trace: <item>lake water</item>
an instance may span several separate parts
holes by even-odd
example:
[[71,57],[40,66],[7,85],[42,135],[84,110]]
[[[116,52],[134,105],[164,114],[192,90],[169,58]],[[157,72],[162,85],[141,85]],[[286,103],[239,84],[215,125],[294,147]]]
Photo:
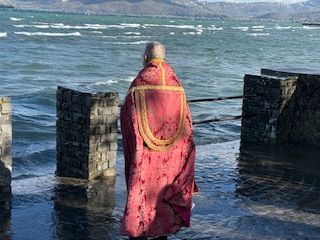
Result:
[[[0,96],[11,96],[13,103],[13,192],[11,216],[4,234],[5,239],[118,239],[117,231],[125,199],[125,189],[123,179],[123,156],[120,150],[117,164],[118,174],[115,185],[106,192],[102,191],[105,183],[72,182],[55,177],[55,92],[58,85],[81,88],[90,91],[119,91],[122,100],[130,84],[142,66],[141,54],[147,41],[160,41],[167,46],[167,61],[173,66],[185,87],[189,99],[211,97],[241,95],[244,73],[259,73],[261,67],[308,68],[318,69],[320,62],[320,28],[304,27],[299,23],[268,21],[208,20],[84,15],[8,10],[0,10]],[[198,148],[197,163],[197,178],[202,192],[197,197],[193,223],[195,227],[178,235],[176,239],[292,239],[313,239],[320,238],[319,207],[315,194],[319,189],[319,177],[309,169],[301,173],[304,180],[293,181],[292,167],[285,165],[284,172],[289,172],[289,177],[284,177],[283,187],[269,195],[278,199],[259,205],[261,201],[240,192],[247,185],[238,183],[242,178],[240,170],[243,166],[239,160],[240,120],[220,123],[197,125],[195,131]],[[233,100],[214,103],[199,103],[190,105],[194,120],[241,114],[241,101]],[[311,195],[313,206],[300,209],[294,200],[298,191]],[[277,202],[284,199],[281,194],[288,186],[288,182],[293,184],[290,189],[297,190],[290,194],[284,207]],[[248,182],[254,186],[265,186],[273,176],[283,176],[278,172],[272,175],[265,174],[259,183]],[[98,198],[89,194],[87,189],[97,189]],[[284,213],[285,218],[269,214],[275,211]],[[265,193],[258,187],[257,196]],[[258,177],[251,174],[252,180]]]

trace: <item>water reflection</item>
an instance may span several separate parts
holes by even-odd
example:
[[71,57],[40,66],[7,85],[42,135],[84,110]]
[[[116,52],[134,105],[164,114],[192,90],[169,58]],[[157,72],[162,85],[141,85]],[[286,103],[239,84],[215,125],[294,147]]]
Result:
[[264,147],[242,146],[238,162],[238,167],[239,177],[237,181],[237,186],[236,193],[240,196],[245,197],[257,202],[261,205],[265,205],[269,204],[275,205],[279,208],[286,209],[290,208],[320,214],[320,199],[319,195],[320,191],[320,163],[319,159],[320,153],[320,149],[305,148],[289,146],[276,148]]
[[[11,194],[0,193],[0,239],[3,240],[9,240],[11,239],[10,235],[11,221]],[[1,193],[1,188],[0,191]]]
[[53,221],[54,227],[53,234],[53,238],[61,240],[82,239],[113,239],[113,237],[117,228],[118,230],[117,221],[112,215],[113,208],[115,207],[115,194],[114,190],[115,182],[115,177],[106,180],[92,181],[79,180],[66,178],[59,178],[54,190],[54,202]]

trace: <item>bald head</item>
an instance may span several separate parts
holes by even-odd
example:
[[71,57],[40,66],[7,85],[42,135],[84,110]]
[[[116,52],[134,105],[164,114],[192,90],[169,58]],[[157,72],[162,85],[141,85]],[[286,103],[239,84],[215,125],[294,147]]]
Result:
[[165,59],[165,46],[158,42],[151,42],[146,45],[146,47],[144,57],[144,65],[149,61],[152,59]]

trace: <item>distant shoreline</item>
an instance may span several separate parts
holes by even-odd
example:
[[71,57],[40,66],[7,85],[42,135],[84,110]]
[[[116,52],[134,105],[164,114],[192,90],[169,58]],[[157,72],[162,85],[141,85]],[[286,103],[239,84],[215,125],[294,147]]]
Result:
[[10,5],[0,5],[0,9],[15,9],[15,7]]
[[[233,18],[229,16],[214,16],[210,17],[200,16],[191,16],[169,15],[155,15],[131,14],[109,13],[86,12],[82,11],[62,10],[57,9],[31,8],[17,7],[12,6],[8,7],[3,7],[3,9],[13,9],[18,11],[33,12],[55,13],[62,14],[86,15],[107,16],[113,16],[132,17],[136,17],[157,18],[167,18],[182,19],[213,20],[233,19],[236,20],[249,20],[249,18],[237,19]],[[2,9],[1,5],[0,7],[0,11]]]
[[[226,15],[198,16],[194,16],[188,15],[184,16],[178,15],[159,15],[137,14],[114,13],[110,13],[83,11],[72,10],[54,9],[42,8],[38,6],[33,8],[29,7],[10,6],[2,9],[11,9],[18,11],[33,12],[37,13],[41,12],[45,13],[62,14],[87,15],[100,16],[113,16],[124,17],[151,18],[174,19],[179,19],[183,20],[187,19],[194,20],[228,20],[243,21],[247,21],[266,22],[264,21],[273,22],[280,22],[303,23],[303,20],[293,19],[287,19],[267,18],[263,18],[241,17],[234,17]],[[0,11],[2,8],[0,6]]]
[[143,17],[164,18],[218,20],[260,20],[278,21],[285,22],[313,22],[320,18],[320,1],[305,0],[303,4],[293,3],[286,4],[278,2],[256,1],[252,2],[222,1],[202,2],[198,0],[181,0],[173,1],[161,0],[118,1],[114,0],[89,2],[84,0],[74,1],[43,1],[39,0],[31,1],[18,0],[12,3],[8,2],[1,3],[7,8],[13,8],[19,10],[24,10],[44,12],[65,13],[73,14],[96,15],[122,16],[131,17]]
[[[27,8],[13,7],[11,8],[7,8],[7,9],[11,9],[19,11],[32,12],[38,13],[41,12],[45,13],[62,14],[86,15],[101,16],[107,16],[130,17],[135,17],[139,18],[143,17],[148,18],[179,19],[183,20],[187,19],[194,20],[226,20],[245,21],[249,21],[253,20],[259,22],[269,21],[276,22],[301,22],[299,21],[290,20],[268,19],[262,19],[264,18],[258,19],[254,18],[254,19],[248,17],[244,18],[237,18],[229,16],[212,17],[198,16],[188,16],[166,15],[154,15],[130,14],[104,13],[90,12],[74,11],[70,11],[54,9],[40,9],[42,8],[37,9]],[[4,11],[6,8],[3,8]],[[0,10],[2,9],[0,6]]]

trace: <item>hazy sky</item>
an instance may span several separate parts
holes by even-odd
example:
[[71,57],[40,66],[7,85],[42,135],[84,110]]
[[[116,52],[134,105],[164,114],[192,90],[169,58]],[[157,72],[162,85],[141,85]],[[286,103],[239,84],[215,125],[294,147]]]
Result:
[[208,2],[224,2],[222,1],[231,2],[273,2],[285,3],[289,4],[290,3],[303,2],[307,0],[201,0],[199,1]]

